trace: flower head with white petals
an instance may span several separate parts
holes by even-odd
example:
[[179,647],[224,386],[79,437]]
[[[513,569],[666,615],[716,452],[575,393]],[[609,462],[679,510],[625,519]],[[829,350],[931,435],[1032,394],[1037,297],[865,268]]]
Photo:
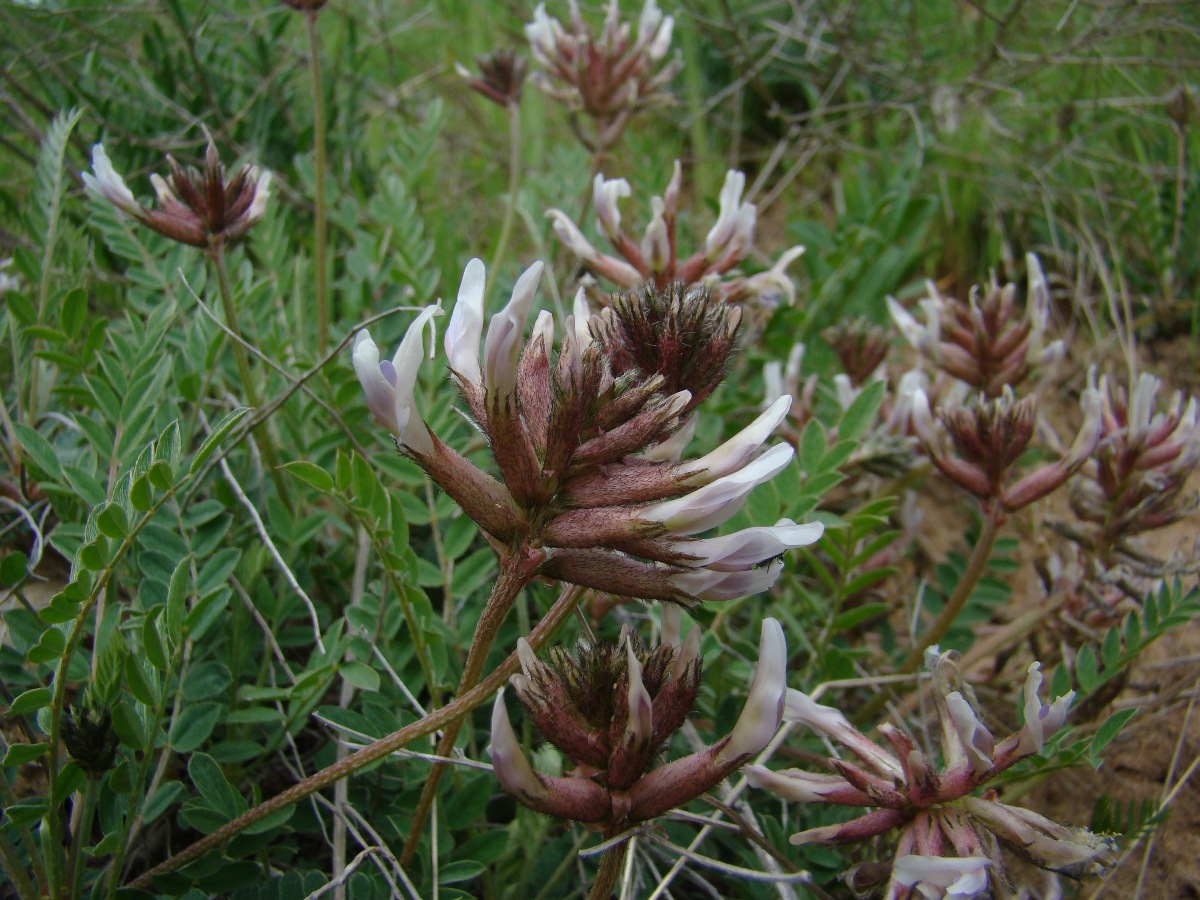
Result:
[[[772,307],[782,301],[791,304],[795,299],[795,289],[787,270],[805,249],[798,246],[788,249],[769,270],[746,276],[735,268],[749,257],[754,248],[757,213],[754,204],[741,201],[746,179],[741,171],[729,170],[721,192],[719,214],[703,245],[690,256],[680,259],[676,239],[682,166],[676,160],[671,178],[662,196],[650,198],[651,217],[640,239],[622,229],[618,201],[631,193],[627,180],[596,176],[593,193],[597,231],[604,235],[613,248],[612,254],[599,251],[564,211],[555,208],[547,211],[558,239],[597,277],[629,290],[649,281],[660,291],[676,280],[686,286],[703,285],[728,302],[750,302]],[[596,300],[603,302],[604,296],[596,292]]]
[[744,503],[752,488],[776,476],[793,459],[790,445],[763,448],[788,402],[783,398],[725,444],[700,459],[679,461],[696,421],[693,409],[723,379],[739,321],[738,311],[694,291],[682,297],[649,289],[622,298],[601,316],[592,316],[582,295],[578,296],[555,355],[553,317],[543,311],[527,340],[524,336],[543,266],[536,262],[516,280],[509,303],[486,323],[483,316],[484,264],[474,259],[467,265],[443,341],[450,371],[469,412],[487,438],[500,478],[494,477],[442,443],[419,415],[414,397],[425,329],[441,309],[431,306],[416,317],[391,361],[384,359],[366,331],[357,336],[352,359],[372,412],[410,456],[475,520],[499,550],[530,560],[530,575],[573,583],[617,596],[691,603],[735,598],[768,590],[780,575],[783,554],[820,538],[821,525],[800,525],[788,520],[705,540],[691,537],[726,522]]
[[895,325],[906,340],[934,366],[994,399],[1006,388],[1015,388],[1038,370],[1047,368],[1064,355],[1065,347],[1062,341],[1046,342],[1045,337],[1050,315],[1050,296],[1047,282],[1036,255],[1026,256],[1028,287],[1025,308],[1019,311],[1016,304],[1016,285],[1000,286],[994,279],[989,285],[973,287],[966,302],[943,296],[933,284],[929,284],[929,294],[918,303],[925,321],[921,322],[894,298],[888,298],[888,309]]
[[525,31],[533,56],[540,69],[532,76],[536,86],[574,112],[583,112],[591,119],[593,128],[586,141],[591,149],[604,149],[616,143],[633,114],[648,106],[666,102],[669,98],[664,89],[682,67],[678,59],[662,64],[670,48],[674,18],[662,14],[655,0],[645,0],[634,35],[629,23],[620,21],[618,4],[611,1],[599,35],[584,20],[575,2],[571,4],[571,17],[566,25],[547,13],[545,3],[539,3]]
[[1039,697],[1042,679],[1038,663],[1030,664],[1023,694],[1025,725],[998,742],[960,690],[948,690],[953,667],[950,656],[932,648],[926,653],[940,728],[942,768],[934,768],[934,752],[920,747],[909,733],[890,725],[879,726],[886,745],[877,744],[856,728],[836,708],[820,705],[799,691],[789,690],[783,719],[801,724],[846,749],[853,758],[827,758],[828,773],[794,769],[775,771],[755,765],[746,769],[750,783],[791,801],[871,809],[844,823],[817,827],[791,836],[792,843],[844,844],[861,841],[895,830],[899,832],[891,874],[884,896],[893,900],[984,895],[993,878],[1004,884],[1005,862],[999,848],[1002,844],[1044,868],[1074,876],[1099,872],[1110,863],[1111,841],[1080,829],[1068,829],[1031,812],[999,802],[993,791],[976,797],[980,787],[1018,762],[1044,749],[1047,739],[1062,727],[1075,693],[1069,692],[1046,704]]

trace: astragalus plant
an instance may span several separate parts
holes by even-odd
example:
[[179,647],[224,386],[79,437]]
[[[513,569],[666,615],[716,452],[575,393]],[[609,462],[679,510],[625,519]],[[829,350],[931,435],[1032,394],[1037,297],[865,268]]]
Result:
[[[1167,316],[1190,283],[1189,91],[1138,70],[1115,99],[1040,82],[1087,58],[1100,26],[1135,23],[1115,60],[1141,60],[1163,5],[1024,4],[1008,26],[941,0],[912,18],[857,4],[595,2],[374,4],[317,0],[92,4],[0,3],[7,130],[0,139],[0,592],[0,897],[235,897],[831,897],[1054,896],[1111,876],[1185,794],[1163,784],[1149,801],[1116,803],[1119,757],[1187,719],[1188,690],[1148,692],[1165,668],[1137,668],[1147,646],[1197,615],[1195,552],[1172,537],[1188,526],[1197,440],[1196,404],[1128,336],[1183,327]],[[1001,176],[951,154],[971,120],[995,166],[1061,138],[1038,174],[1144,156],[1143,198],[1094,171],[1060,199],[1011,207],[970,191]],[[1023,99],[1036,133],[993,134],[979,82]],[[1167,256],[1118,240],[1130,209],[1165,226]],[[1070,123],[1095,108],[1134,123],[1111,148]],[[1154,281],[1162,303],[1120,295]],[[1106,287],[1111,324],[1091,299]],[[980,261],[958,253],[971,231]]]

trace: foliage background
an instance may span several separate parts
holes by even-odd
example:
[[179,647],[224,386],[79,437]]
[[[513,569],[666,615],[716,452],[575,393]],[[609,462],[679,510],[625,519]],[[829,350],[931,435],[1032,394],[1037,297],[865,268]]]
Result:
[[[496,562],[479,535],[369,421],[346,352],[318,357],[312,306],[313,121],[302,18],[282,4],[175,0],[105,4],[0,2],[4,64],[0,81],[0,245],[21,285],[5,294],[3,583],[21,595],[5,609],[0,675],[7,705],[4,832],[22,857],[35,855],[23,841],[85,778],[69,763],[49,795],[32,749],[52,738],[52,720],[85,684],[112,711],[120,762],[99,785],[83,880],[99,895],[247,806],[344,755],[339,736],[382,736],[450,695]],[[742,167],[760,208],[759,267],[795,242],[809,247],[797,269],[801,303],[774,313],[701,426],[698,442],[708,448],[749,418],[761,397],[760,364],[806,339],[810,367],[830,375],[833,357],[815,337],[838,317],[856,312],[883,323],[885,295],[914,296],[928,277],[955,293],[1036,251],[1055,278],[1076,372],[1143,337],[1200,336],[1196,302],[1200,175],[1193,141],[1200,14],[1191,2],[689,2],[672,7],[685,68],[672,86],[675,105],[641,116],[602,170],[634,185],[626,214],[638,222],[681,158],[694,238],[711,223],[724,170]],[[555,104],[529,88],[522,104],[517,228],[503,258],[494,260],[509,174],[505,115],[468,91],[452,67],[499,45],[521,45],[526,3],[332,1],[319,18],[327,119],[335,341],[365,318],[450,297],[470,256],[488,260],[493,309],[524,265],[539,257],[552,263],[542,302],[557,310],[569,301],[575,273],[542,217],[546,207],[581,208],[592,166]],[[272,170],[276,196],[267,217],[229,257],[242,331],[252,337],[259,395],[276,399],[251,442],[228,342],[210,314],[217,291],[200,255],[137,228],[83,195],[77,175],[100,139],[139,196],[168,153],[187,163],[201,159],[208,131],[225,154]],[[795,560],[776,594],[704,610],[706,683],[696,718],[722,734],[739,710],[762,614],[779,616],[792,637],[794,685],[880,673],[898,638],[885,620],[882,644],[868,651],[843,607],[864,552],[894,540],[889,499],[877,498],[830,520],[835,572],[823,581],[814,561]],[[363,848],[399,846],[426,764],[390,761],[185,871],[170,886],[193,896],[301,896],[318,889]],[[590,836],[514,808],[487,773],[463,768],[441,797],[434,831],[409,877],[420,896],[563,896],[587,879],[573,854]],[[834,486],[842,459],[831,451],[758,494],[732,526],[810,512]],[[405,888],[385,849],[374,849],[345,880],[350,896],[385,896]],[[441,383],[424,373],[430,421],[450,444],[470,438]],[[740,836],[718,835],[705,852],[746,867],[764,864]],[[551,598],[534,589],[498,643],[508,649]],[[825,882],[849,862],[844,855],[809,847],[798,862]],[[797,824],[764,800],[758,825],[776,848]],[[742,878],[697,874],[736,896],[767,896],[772,889]],[[380,346],[394,345],[410,317],[402,311],[375,324]],[[486,716],[480,711],[465,741],[467,758],[485,758]],[[66,695],[51,701],[51,674],[67,658]],[[263,443],[274,445],[288,473],[263,465]],[[671,822],[666,833],[685,844],[695,827]],[[1003,580],[980,605],[1008,600]],[[839,415],[826,397],[826,425]]]

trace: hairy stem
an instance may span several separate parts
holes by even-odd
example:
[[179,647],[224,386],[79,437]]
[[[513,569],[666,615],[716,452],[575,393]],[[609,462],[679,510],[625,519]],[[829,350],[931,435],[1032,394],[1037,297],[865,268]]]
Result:
[[[527,584],[532,576],[537,560],[522,547],[501,558],[500,571],[488,601],[478,622],[461,678],[457,696],[461,697],[477,684],[498,631],[522,588]],[[408,837],[400,857],[401,866],[407,866],[415,853],[424,824],[436,797],[438,785],[446,767],[444,763],[435,763],[430,771],[414,814]],[[437,745],[436,756],[450,756],[461,727],[462,718],[447,724]]]
[[[150,889],[154,877],[173,870],[216,848],[245,829],[404,747],[411,742],[428,735],[461,718],[486,701],[521,667],[515,651],[502,664],[475,687],[445,706],[356,752],[242,814],[137,878],[130,886],[136,889]],[[582,593],[580,589],[570,586],[565,589],[545,616],[531,632],[527,640],[535,650],[543,646],[572,613]]]
[[314,127],[314,263],[316,278],[316,289],[318,354],[322,356],[327,352],[329,330],[326,210],[325,176],[326,164],[326,127],[324,107],[324,97],[319,58],[319,34],[317,26],[319,10],[311,10],[305,15],[306,22]]
[[603,852],[596,877],[587,896],[587,900],[609,900],[615,890],[627,854],[629,842],[623,841]]

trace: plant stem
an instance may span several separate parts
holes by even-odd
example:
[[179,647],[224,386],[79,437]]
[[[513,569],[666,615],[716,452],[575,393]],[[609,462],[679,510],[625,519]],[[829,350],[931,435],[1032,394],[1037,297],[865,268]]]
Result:
[[[1002,513],[997,509],[989,509],[984,511],[982,529],[967,563],[966,568],[941,612],[930,627],[920,636],[899,667],[897,674],[913,674],[920,668],[926,649],[940,642],[956,620],[983,574],[992,551],[1002,519]],[[880,691],[858,711],[857,717],[860,722],[868,720],[886,702],[887,692]]]
[[326,166],[326,128],[323,91],[319,55],[318,10],[311,10],[305,16],[308,42],[310,75],[314,124],[314,261],[316,279],[317,330],[318,336],[318,355],[324,356],[327,351],[329,328],[327,249],[325,174]]
[[[208,254],[217,276],[220,299],[228,328],[239,339],[243,338],[237,319],[230,280],[221,244],[215,244],[210,250]],[[257,407],[260,403],[257,387],[253,379],[247,356],[243,347],[239,341],[230,341],[244,392],[251,406]]]
[[83,793],[83,807],[72,840],[67,863],[67,883],[72,886],[71,897],[82,897],[82,879],[85,866],[81,865],[81,859],[83,855],[82,846],[92,831],[92,823],[98,797],[100,781],[98,777],[88,776]]
[[8,878],[20,900],[36,900],[39,896],[20,861],[18,850],[4,831],[0,831],[0,869]]
[[[499,629],[521,590],[530,580],[538,560],[522,546],[501,558],[499,574],[483,612],[479,619],[460,681],[457,697],[461,697],[477,684],[487,658]],[[408,836],[400,858],[401,866],[407,866],[415,853],[423,827],[437,793],[438,785],[446,767],[445,763],[434,763],[425,784],[413,817]],[[462,722],[461,717],[447,725],[437,745],[436,756],[448,756],[453,750]]]
[[510,102],[506,107],[509,129],[509,173],[507,203],[499,237],[488,270],[492,275],[490,284],[494,285],[497,280],[497,274],[505,256],[517,205],[521,166],[521,144],[520,107],[518,103]]
[[[216,243],[210,250],[208,255],[213,264],[217,277],[219,292],[227,326],[234,339],[230,341],[247,402],[256,409],[261,406],[261,398],[243,346],[244,338],[238,325],[231,283],[221,245]],[[290,514],[294,509],[280,469],[280,463],[267,428],[263,427],[261,434],[261,449],[267,471],[275,485],[279,498]]]
[[[504,662],[475,687],[445,706],[350,755],[237,817],[140,876],[129,887],[148,890],[154,877],[173,870],[201,856],[247,828],[404,747],[413,741],[431,734],[450,722],[458,720],[489,699],[520,667],[518,656],[514,651]],[[571,615],[582,593],[578,587],[568,586],[527,638],[532,648],[539,649]]]
[[623,841],[603,852],[596,877],[587,896],[587,900],[609,900],[616,887],[624,863],[628,848],[629,841]]

